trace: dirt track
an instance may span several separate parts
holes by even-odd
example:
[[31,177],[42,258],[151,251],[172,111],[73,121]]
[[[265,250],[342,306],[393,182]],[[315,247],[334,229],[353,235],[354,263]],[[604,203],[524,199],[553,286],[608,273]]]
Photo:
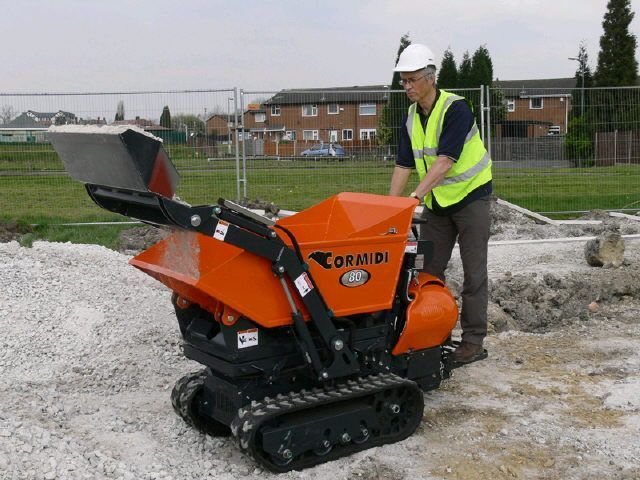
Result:
[[[99,247],[36,242],[30,250],[12,242],[0,246],[0,479],[45,478],[200,479],[277,478],[261,471],[252,461],[240,455],[230,440],[210,438],[194,432],[173,414],[169,400],[170,387],[180,375],[198,367],[182,357],[178,331],[165,288],[127,265],[127,256]],[[299,473],[286,474],[278,478],[433,478],[460,479],[563,478],[640,478],[640,292],[633,282],[640,277],[640,240],[627,243],[626,264],[619,269],[595,269],[584,264],[581,243],[490,247],[494,325],[520,325],[516,309],[510,313],[499,307],[496,295],[513,290],[517,306],[539,297],[562,313],[555,321],[534,325],[535,334],[515,331],[494,334],[487,339],[490,358],[459,371],[438,390],[425,395],[425,418],[417,433],[403,442],[374,449]],[[525,292],[500,287],[512,283],[515,274],[530,279]],[[454,260],[450,274],[453,285],[459,280],[459,260]],[[597,312],[588,313],[586,305],[601,295]],[[572,315],[561,307],[570,302]]]

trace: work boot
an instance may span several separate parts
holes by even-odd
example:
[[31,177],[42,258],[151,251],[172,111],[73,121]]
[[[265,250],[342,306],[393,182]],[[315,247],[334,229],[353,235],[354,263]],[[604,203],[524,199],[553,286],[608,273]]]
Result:
[[466,341],[462,341],[459,346],[454,352],[452,356],[454,362],[462,364],[470,363],[483,358],[484,350],[482,345],[474,344]]

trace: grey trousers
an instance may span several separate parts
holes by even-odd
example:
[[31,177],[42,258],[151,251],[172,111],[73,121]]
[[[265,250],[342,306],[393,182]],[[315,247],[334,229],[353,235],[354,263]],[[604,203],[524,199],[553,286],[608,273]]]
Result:
[[487,332],[488,283],[487,266],[487,256],[490,221],[490,201],[488,196],[471,202],[459,211],[449,216],[437,216],[425,207],[423,216],[428,220],[420,229],[420,238],[434,242],[434,252],[433,259],[424,265],[423,270],[445,281],[445,272],[457,237],[458,240],[464,275],[460,321],[462,329],[462,340],[475,344],[482,344]]

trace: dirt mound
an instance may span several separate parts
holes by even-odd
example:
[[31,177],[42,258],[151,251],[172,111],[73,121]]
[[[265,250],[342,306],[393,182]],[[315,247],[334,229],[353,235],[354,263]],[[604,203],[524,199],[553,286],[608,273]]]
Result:
[[586,220],[599,220],[606,221],[611,219],[608,212],[604,210],[594,209],[582,215],[579,219]]
[[272,202],[266,201],[259,199],[250,200],[246,199],[240,203],[245,207],[251,209],[260,210],[264,210],[265,215],[270,218],[277,217],[280,207]]
[[13,221],[7,222],[0,222],[0,242],[9,242],[15,240],[19,241],[24,234],[32,232],[33,230],[30,226],[18,224],[17,222]]
[[592,302],[615,303],[624,298],[640,299],[640,270],[636,268],[623,268],[614,270],[598,270],[589,275],[574,273],[561,276],[550,272],[541,276],[534,273],[530,275],[519,274],[515,275],[508,273],[499,278],[493,278],[490,282],[490,301],[494,303],[490,309],[493,325],[496,331],[502,331],[514,329],[526,332],[541,333],[588,320],[590,313],[587,306]]
[[506,224],[517,225],[531,225],[536,223],[533,219],[515,210],[497,202],[498,198],[499,197],[491,196],[490,211],[492,225],[502,225]]

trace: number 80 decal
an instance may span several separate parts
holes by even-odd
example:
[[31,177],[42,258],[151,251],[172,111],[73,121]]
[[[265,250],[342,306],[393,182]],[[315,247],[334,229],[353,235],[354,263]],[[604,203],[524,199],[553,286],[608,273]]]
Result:
[[354,269],[346,272],[341,276],[340,281],[341,284],[347,287],[357,287],[365,284],[370,278],[370,274],[366,270],[360,269]]

